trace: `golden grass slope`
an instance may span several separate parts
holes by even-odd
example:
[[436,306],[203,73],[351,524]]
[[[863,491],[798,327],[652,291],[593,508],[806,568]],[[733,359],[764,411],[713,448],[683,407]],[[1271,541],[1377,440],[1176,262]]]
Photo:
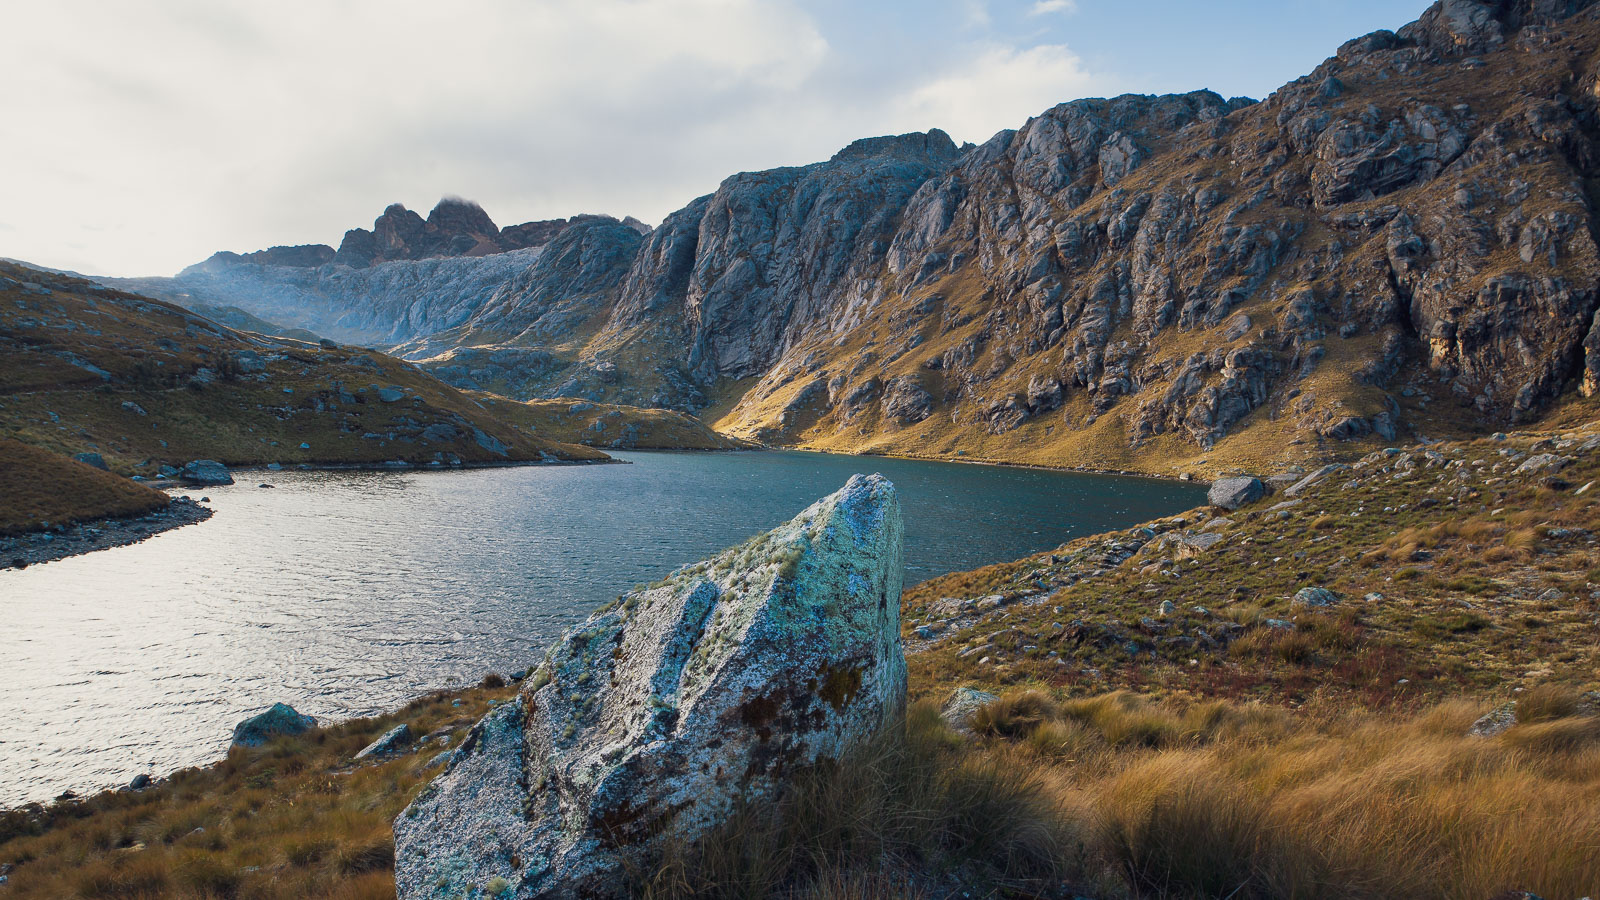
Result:
[[398,460],[414,464],[481,463],[536,460],[605,460],[605,454],[590,448],[548,440],[412,366],[370,349],[312,344],[234,331],[175,306],[65,277],[0,263],[0,434],[60,453],[100,452],[116,472],[147,474],[197,458],[214,458],[229,464],[376,464]]
[[720,434],[692,415],[675,410],[655,409],[572,399],[517,401],[479,392],[468,392],[492,412],[518,424],[544,439],[609,449],[728,450],[752,449],[756,445]]
[[164,508],[169,502],[168,496],[162,492],[58,454],[0,437],[0,536],[38,529],[47,523],[52,526],[105,517],[138,515]]

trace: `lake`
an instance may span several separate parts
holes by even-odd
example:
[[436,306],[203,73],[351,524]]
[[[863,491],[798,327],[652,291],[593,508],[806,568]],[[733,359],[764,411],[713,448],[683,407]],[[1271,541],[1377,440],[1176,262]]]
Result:
[[431,472],[241,471],[238,486],[187,491],[210,497],[214,517],[137,544],[19,570],[0,570],[0,685],[0,807],[123,784],[142,771],[156,775],[221,757],[235,722],[278,700],[318,717],[345,718],[382,712],[430,689],[475,682],[490,670],[509,674],[535,663],[559,632],[617,594],[785,521],[859,472],[882,472],[898,487],[906,519],[907,582],[1024,556],[1071,539],[1186,509],[1203,502],[1204,488],[1172,482],[1025,469],[792,452],[718,453],[619,453],[630,465],[550,466]]

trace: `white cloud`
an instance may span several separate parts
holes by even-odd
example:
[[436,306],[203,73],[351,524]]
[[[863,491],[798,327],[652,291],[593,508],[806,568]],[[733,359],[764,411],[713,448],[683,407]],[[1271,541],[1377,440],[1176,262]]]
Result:
[[1081,60],[1064,45],[1042,45],[1025,49],[1003,46],[990,46],[982,49],[972,60],[912,90],[902,101],[908,119],[939,124],[958,139],[981,143],[1000,129],[1020,127],[1028,118],[1064,100],[1105,92],[1109,85],[1086,70]]
[[[368,224],[386,204],[398,200],[424,212],[444,193],[476,198],[500,223],[604,211],[656,221],[735,171],[815,161],[858,137],[940,126],[959,140],[982,140],[1061,100],[1103,89],[1064,46],[961,45],[957,26],[896,56],[871,43],[845,60],[797,0],[286,0],[149,0],[139,4],[54,0],[10,10],[8,29],[31,36],[0,55],[8,112],[1,118],[0,255],[101,274],[168,274],[219,249],[249,250],[280,243],[337,242],[345,228]],[[984,12],[983,0],[967,0],[966,10]]]
[[1038,0],[1031,9],[1029,15],[1036,16],[1057,13],[1071,13],[1076,11],[1077,7],[1075,0]]
[[[30,231],[26,240],[8,239],[0,253],[117,272],[170,271],[219,247],[241,249],[288,240],[337,240],[342,227],[366,223],[391,199],[427,206],[446,191],[479,197],[499,217],[580,211],[613,200],[619,213],[631,210],[617,196],[574,197],[563,185],[583,172],[560,168],[575,161],[609,161],[617,185],[638,186],[674,120],[721,110],[729,116],[763,98],[779,97],[804,85],[829,52],[813,22],[789,3],[754,0],[406,0],[255,3],[190,0],[132,4],[58,0],[12,10],[7,27],[35,37],[0,54],[0,83],[8,84],[8,111],[0,127],[9,176],[0,187],[0,216]],[[86,223],[122,227],[120,241],[87,234]]]

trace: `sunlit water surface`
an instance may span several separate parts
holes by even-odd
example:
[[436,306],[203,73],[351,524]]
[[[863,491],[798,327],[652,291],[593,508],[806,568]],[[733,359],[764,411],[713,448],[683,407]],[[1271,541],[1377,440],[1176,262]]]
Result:
[[782,522],[857,472],[882,471],[900,490],[906,521],[907,582],[1018,557],[1091,533],[1174,512],[1201,502],[1199,489],[1173,483],[1020,469],[785,452],[725,454],[623,453],[632,464],[411,473],[244,472],[234,487],[207,489],[215,516],[137,544],[20,570],[0,570],[0,806],[122,784],[141,771],[159,774],[221,756],[234,722],[279,699],[320,718],[372,715],[431,689],[525,668],[561,630],[617,594]]

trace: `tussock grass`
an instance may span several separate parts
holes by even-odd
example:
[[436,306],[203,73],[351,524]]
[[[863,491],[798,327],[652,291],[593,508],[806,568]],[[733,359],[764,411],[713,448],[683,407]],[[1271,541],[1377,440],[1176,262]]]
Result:
[[740,806],[718,830],[693,845],[671,842],[647,871],[637,872],[633,895],[648,898],[814,897],[821,898],[944,896],[950,874],[959,872],[965,885],[1033,895],[1075,874],[1075,861],[1086,841],[1069,810],[1051,795],[1040,769],[1013,765],[1006,755],[977,752],[948,732],[931,702],[923,701],[909,709],[903,728],[891,728],[849,758],[801,773],[777,802]]
[[44,523],[63,524],[103,517],[139,515],[167,507],[169,499],[164,493],[111,473],[83,464],[65,456],[0,437],[0,536],[37,529]]
[[[1127,691],[1073,698],[1038,690],[1011,692],[975,715],[973,736],[952,732],[929,699],[911,705],[904,721],[844,760],[799,772],[784,796],[738,807],[714,832],[694,844],[670,839],[655,859],[628,874],[634,897],[856,898],[1055,895],[1070,891],[1098,897],[1471,898],[1516,888],[1549,897],[1580,897],[1600,880],[1600,718],[1583,714],[1576,695],[1552,689],[1524,692],[1517,724],[1494,738],[1467,735],[1486,703],[1454,699],[1410,713],[1366,711],[1329,702],[1294,710],[1259,703],[1158,701]],[[360,767],[348,761],[364,742],[401,720],[421,733],[467,724],[507,691],[475,690],[422,700],[390,717],[335,726],[230,755],[211,769],[182,771],[148,792],[104,794],[87,802],[7,815],[0,822],[0,862],[15,865],[7,892],[29,898],[393,897],[391,819],[430,775],[431,750]]]
[[1091,840],[1082,879],[1095,877],[1095,864],[1120,876],[1127,891],[1139,896],[1281,898],[1486,897],[1511,888],[1548,896],[1581,896],[1600,883],[1600,821],[1592,813],[1600,799],[1600,719],[1571,716],[1567,699],[1540,701],[1530,706],[1539,721],[1518,725],[1497,738],[1471,738],[1466,731],[1483,706],[1464,702],[1444,703],[1416,715],[1395,716],[1331,707],[1295,713],[1252,703],[1157,704],[1124,692],[1058,704],[1056,717],[1038,717],[1048,702],[1022,694],[1003,698],[986,713],[1006,723],[981,751],[1033,762],[1051,796],[1087,819]]

